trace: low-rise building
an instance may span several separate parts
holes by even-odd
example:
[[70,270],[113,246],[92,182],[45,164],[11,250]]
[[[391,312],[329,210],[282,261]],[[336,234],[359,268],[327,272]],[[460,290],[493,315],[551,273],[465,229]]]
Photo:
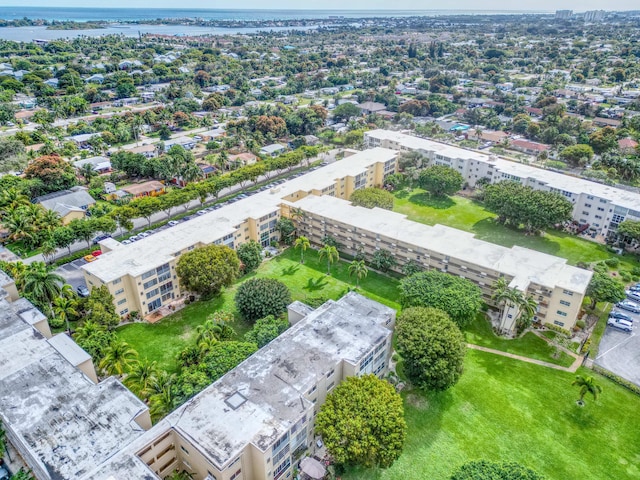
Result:
[[135,198],[138,198],[148,196],[158,196],[164,194],[166,190],[166,188],[164,184],[158,181],[153,180],[142,183],[134,184],[120,189]]
[[75,168],[79,169],[88,164],[91,165],[94,171],[101,174],[111,172],[112,168],[111,162],[109,158],[102,156],[95,156],[73,162]]
[[89,207],[96,203],[95,199],[90,195],[85,187],[77,186],[70,189],[51,193],[34,199],[34,203],[42,205],[45,209],[54,211],[59,215],[64,225],[66,225],[75,219],[80,219],[84,218]]
[[479,179],[485,179],[492,183],[508,180],[516,181],[535,189],[556,192],[566,197],[574,206],[572,217],[580,224],[590,224],[593,233],[605,236],[616,230],[618,225],[626,219],[640,222],[640,194],[619,188],[590,181],[556,172],[506,160],[493,155],[489,155],[393,131],[383,130],[373,130],[365,133],[365,144],[370,148],[379,146],[402,151],[418,151],[424,154],[430,163],[448,166],[460,172],[469,186],[474,187]]
[[277,143],[273,144],[267,145],[261,148],[259,152],[262,155],[268,156],[275,157],[282,153],[286,150],[286,146]]
[[292,327],[161,421],[142,436],[127,444],[104,465],[100,466],[85,478],[93,480],[116,478],[150,479],[165,478],[174,471],[185,471],[198,480],[281,480],[293,478],[296,456],[302,452],[315,450],[314,420],[328,393],[347,377],[368,374],[382,376],[387,372],[395,314],[394,310],[351,291],[338,301],[329,301],[315,310],[299,305],[292,305],[290,312]]

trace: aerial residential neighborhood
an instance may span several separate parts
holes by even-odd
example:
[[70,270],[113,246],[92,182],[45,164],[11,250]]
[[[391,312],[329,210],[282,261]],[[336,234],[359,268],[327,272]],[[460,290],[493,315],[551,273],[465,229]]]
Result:
[[634,419],[640,403],[640,83],[637,10],[570,10],[568,2],[556,11],[482,11],[230,10],[94,7],[0,7],[0,480],[472,480],[638,479],[638,429]]

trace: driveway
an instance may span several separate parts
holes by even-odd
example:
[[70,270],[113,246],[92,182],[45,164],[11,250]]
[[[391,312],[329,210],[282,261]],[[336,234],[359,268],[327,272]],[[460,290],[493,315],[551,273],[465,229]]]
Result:
[[55,272],[63,277],[67,283],[73,286],[74,291],[80,286],[86,286],[83,273],[79,267],[87,263],[84,259],[78,259],[63,265],[57,268]]
[[620,310],[630,316],[634,321],[633,331],[629,333],[620,330],[611,326],[607,326],[605,332],[602,337],[598,349],[598,355],[595,360],[596,364],[635,384],[640,386],[640,314],[636,314],[631,312]]

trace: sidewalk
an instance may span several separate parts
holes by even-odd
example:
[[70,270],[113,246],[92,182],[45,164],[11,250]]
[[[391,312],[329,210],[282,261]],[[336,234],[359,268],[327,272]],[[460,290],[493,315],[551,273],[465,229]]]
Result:
[[575,358],[573,364],[569,367],[565,367],[547,362],[505,352],[472,344],[467,344],[468,348],[498,355],[522,361],[533,364],[571,373],[575,373],[582,363],[583,358],[575,354],[569,354]]

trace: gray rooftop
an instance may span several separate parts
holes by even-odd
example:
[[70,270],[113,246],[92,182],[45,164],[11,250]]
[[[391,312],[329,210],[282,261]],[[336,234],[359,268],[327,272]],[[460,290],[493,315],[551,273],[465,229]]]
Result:
[[70,211],[77,210],[82,210],[82,207],[94,204],[95,200],[85,189],[78,189],[74,191],[68,190],[56,192],[45,196],[36,198],[35,202],[40,204],[45,208],[49,210],[53,210],[61,216],[65,216]]
[[337,301],[329,301],[278,337],[168,416],[130,446],[111,462],[111,468],[104,468],[89,478],[104,480],[110,477],[125,478],[136,452],[171,428],[190,441],[219,468],[223,469],[241,453],[249,443],[264,451],[294,425],[313,404],[303,396],[323,376],[344,361],[354,364],[391,333],[384,325],[396,315],[394,310],[353,292]]
[[[37,310],[25,299],[10,303],[0,300],[0,418],[10,438],[22,454],[28,456],[38,478],[65,479],[77,479],[104,462],[125,445],[144,433],[133,419],[148,408],[113,377],[96,385],[71,364],[86,358],[60,335],[48,341],[23,318],[39,318]],[[66,358],[59,353],[59,349],[67,352]]]

